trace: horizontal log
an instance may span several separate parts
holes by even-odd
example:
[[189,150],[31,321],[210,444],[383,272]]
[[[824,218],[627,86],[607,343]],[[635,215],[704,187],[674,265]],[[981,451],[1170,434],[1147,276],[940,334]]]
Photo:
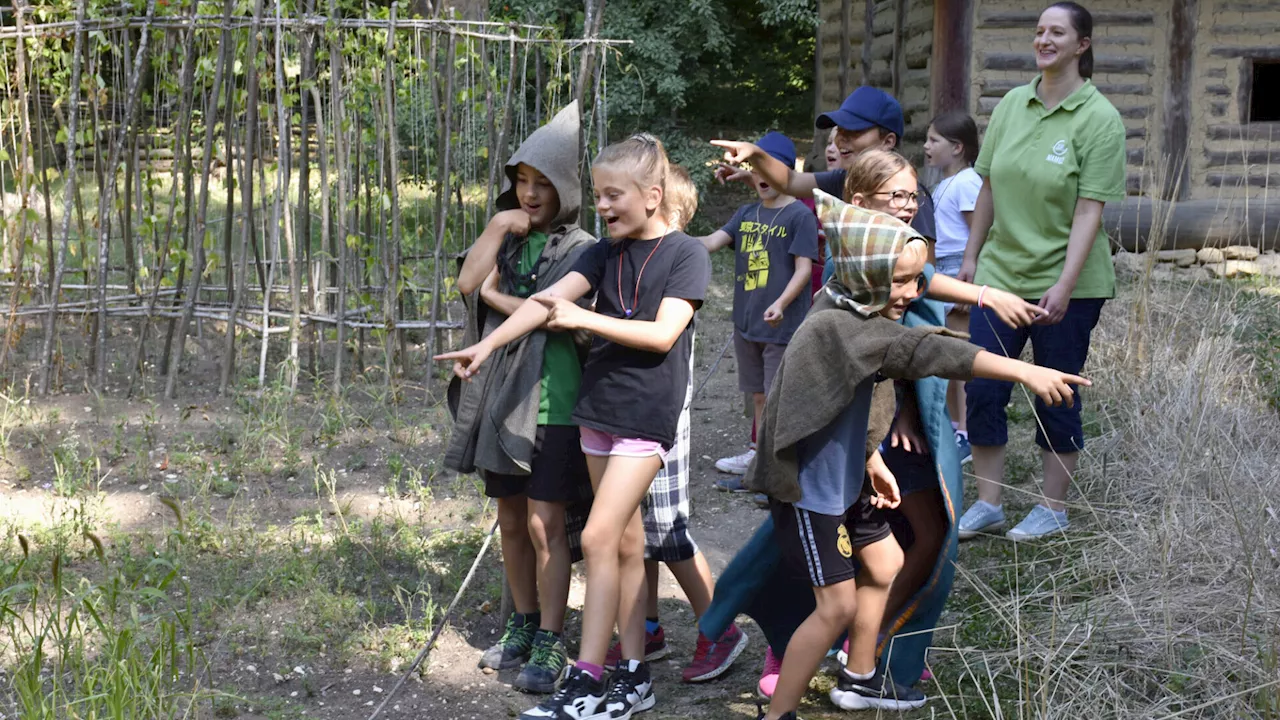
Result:
[[1241,166],[1264,166],[1268,165],[1280,170],[1280,146],[1273,149],[1269,148],[1248,150],[1242,152],[1238,150],[1228,151],[1209,151],[1205,153],[1207,167],[1214,168]]
[[1274,35],[1280,32],[1280,24],[1273,21],[1243,24],[1215,25],[1213,29],[1214,33],[1219,36],[1226,35],[1236,35],[1252,37]]
[[1213,57],[1232,58],[1246,58],[1273,61],[1280,61],[1280,47],[1272,46],[1245,46],[1243,47],[1216,47],[1210,48],[1209,55]]
[[1211,187],[1228,188],[1255,187],[1260,188],[1267,188],[1274,184],[1280,190],[1280,173],[1268,175],[1251,173],[1246,175],[1240,174],[1216,173],[1210,173],[1206,175],[1206,183]]
[[1140,147],[1138,148],[1128,149],[1126,152],[1126,159],[1128,164],[1133,165],[1141,166],[1145,159],[1145,148]]
[[[979,27],[988,28],[1035,28],[1041,13],[1038,9],[1034,11],[1009,11],[981,13],[979,20]],[[1154,13],[1135,11],[1114,11],[1100,10],[1092,13],[1095,28],[1102,26],[1149,26],[1154,24]]]
[[1095,46],[1106,47],[1112,47],[1130,45],[1139,45],[1144,46],[1150,43],[1148,36],[1137,35],[1099,36],[1095,35],[1093,39]]
[[1260,12],[1273,12],[1276,8],[1275,3],[1264,0],[1222,0],[1217,3],[1216,9],[1220,12],[1239,12],[1243,13]]
[[1216,117],[1225,117],[1228,109],[1228,103],[1221,101],[1214,101],[1209,103],[1210,114]]
[[[1150,72],[1150,59],[1142,56],[1116,55],[1098,55],[1095,60],[1095,71],[1100,72],[1145,74]],[[989,70],[1008,70],[1034,72],[1037,68],[1034,56],[1028,53],[1001,52],[1003,53],[988,53],[983,56],[982,67]]]
[[1220,247],[1243,242],[1264,249],[1280,249],[1280,200],[1234,200],[1211,199],[1170,202],[1138,196],[1105,205],[1103,222],[1112,240],[1131,252],[1146,252],[1153,223],[1164,228],[1162,237],[1153,239],[1154,249]]
[[1213,84],[1205,87],[1203,92],[1207,95],[1225,97],[1229,97],[1233,94],[1230,88],[1225,85],[1219,84]]
[[1220,67],[1216,67],[1212,68],[1208,68],[1203,71],[1204,77],[1212,79],[1225,79],[1227,75],[1227,71],[1226,68]]
[[1280,128],[1270,123],[1258,123],[1254,124],[1234,124],[1211,125],[1208,129],[1208,138],[1214,140],[1267,140],[1280,139]]
[[[1150,84],[1144,83],[1097,83],[1096,88],[1106,96],[1135,95],[1145,96],[1151,94]],[[1014,88],[1028,84],[1024,81],[1018,80],[989,79],[983,81],[980,95],[986,97],[1001,97]]]
[[1147,131],[1145,127],[1130,127],[1126,129],[1126,139],[1146,138],[1147,134]]
[[1126,193],[1130,195],[1138,195],[1142,189],[1142,177],[1141,173],[1128,173],[1126,176]]
[[1116,108],[1122,118],[1131,119],[1145,119],[1149,114],[1150,108],[1146,106],[1135,106],[1129,107]]

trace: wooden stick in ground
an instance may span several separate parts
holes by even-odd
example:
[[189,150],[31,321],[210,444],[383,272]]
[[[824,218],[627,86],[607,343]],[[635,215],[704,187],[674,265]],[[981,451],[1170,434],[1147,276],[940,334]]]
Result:
[[[331,124],[334,137],[335,169],[337,186],[336,226],[334,236],[338,265],[336,285],[337,291],[337,302],[334,314],[338,321],[336,325],[336,345],[334,353],[334,367],[333,388],[336,395],[341,393],[343,378],[343,355],[345,351],[345,344],[346,278],[346,210],[347,196],[346,189],[349,178],[347,157],[342,128],[343,119],[342,104],[343,57],[341,43],[337,30],[331,29],[329,40],[330,49],[329,60],[331,67]],[[331,18],[338,18],[336,0],[329,0],[329,10]]]
[[253,234],[252,209],[254,203],[253,194],[253,164],[255,156],[256,129],[258,121],[258,106],[259,82],[256,61],[258,32],[262,16],[263,0],[256,0],[249,36],[247,54],[247,100],[245,140],[243,145],[241,193],[245,216],[239,246],[239,261],[240,267],[237,287],[230,300],[219,389],[219,395],[225,395],[230,386],[235,359],[236,318],[239,312],[245,289],[248,238]]
[[[302,244],[300,251],[302,265],[308,272],[308,311],[313,314],[319,312],[316,303],[316,278],[311,276],[312,263],[310,166],[311,162],[308,129],[311,125],[310,112],[311,93],[307,89],[308,83],[314,88],[315,76],[314,50],[316,38],[313,32],[299,33],[302,58],[302,69],[298,87],[299,93],[300,130],[299,165],[299,202],[298,235]],[[308,324],[307,374],[314,378],[317,372],[316,354],[318,333],[314,324]],[[300,3],[298,10],[301,15],[313,13],[315,4],[309,0],[304,8]],[[318,146],[317,151],[323,155],[324,149]]]
[[[184,224],[190,212],[191,179],[192,171],[190,131],[194,101],[195,52],[184,53],[181,69],[179,121],[174,131],[175,168],[183,177],[187,210],[184,214]],[[146,352],[146,345],[154,319],[161,286],[161,280],[167,264],[177,206],[176,197],[178,186],[176,176],[171,188],[165,241],[158,244],[152,282],[153,288],[148,301],[146,317],[141,322],[133,369],[126,394],[131,398],[144,371]],[[195,41],[195,5],[188,5],[188,20],[190,26],[186,34],[186,45],[193,48]]]
[[[329,145],[323,117],[323,102],[318,88],[314,84],[310,90],[314,105],[317,147],[319,158],[321,201],[321,232],[320,245],[323,259],[323,271],[314,276],[311,288],[311,313],[335,312],[330,306],[328,289],[331,285],[333,261],[336,253],[336,242],[333,236],[332,225],[332,212],[329,181],[328,150]],[[324,331],[312,324],[313,339],[317,344],[314,354],[323,359],[324,354]],[[321,286],[319,297],[324,299],[325,307],[320,309],[316,289],[317,284]],[[318,379],[319,367],[313,367],[312,374]]]
[[[28,206],[34,163],[29,112],[30,102],[26,80],[27,72],[27,56],[24,40],[17,40],[16,67],[19,114],[21,130],[19,154],[15,180],[20,199],[17,245],[17,254],[13,268],[16,281],[10,295],[9,305],[11,312],[7,322],[2,346],[0,350],[0,373],[6,364],[15,318],[12,314],[17,305],[17,299],[22,282],[28,224]],[[20,34],[25,30],[25,16],[28,11],[26,0],[16,0],[15,6],[16,26]]]
[[391,5],[385,47],[384,101],[383,116],[384,133],[386,138],[385,163],[386,180],[390,201],[391,237],[383,244],[387,276],[383,293],[383,317],[386,328],[384,339],[387,385],[394,399],[395,343],[398,332],[396,328],[396,310],[399,304],[400,270],[398,261],[400,242],[400,217],[397,186],[398,182],[394,92],[393,88],[396,8]]
[[[122,126],[116,130],[116,137],[112,144],[106,178],[106,185],[99,201],[99,219],[106,218],[113,204],[116,181],[116,171],[125,142],[125,135],[134,123],[138,106],[138,92],[141,75],[150,40],[151,31],[149,25],[154,16],[157,0],[148,0],[145,21],[129,79],[127,95]],[[96,332],[95,374],[94,387],[99,391],[105,390],[107,361],[106,352],[106,288],[109,264],[109,225],[104,222],[99,233],[98,258],[99,311]]]
[[70,92],[67,115],[66,164],[64,191],[65,198],[61,232],[62,238],[55,261],[53,279],[50,289],[50,300],[41,352],[38,388],[39,394],[46,395],[49,390],[54,340],[56,334],[57,308],[70,238],[75,189],[77,185],[76,166],[77,125],[80,94],[81,70],[85,32],[80,28],[85,18],[87,0],[79,0],[77,4],[76,29],[71,69]]
[[[445,121],[440,129],[440,169],[435,189],[435,220],[436,242],[433,254],[433,274],[431,298],[430,321],[435,324],[439,319],[441,304],[440,292],[443,274],[443,254],[449,191],[450,161],[455,70],[454,66],[456,46],[454,35],[450,31],[443,69],[446,75],[444,96],[445,104],[443,115]],[[429,334],[427,357],[434,357],[438,346],[439,330],[433,328]]]
[[[276,270],[278,266],[282,215],[288,213],[288,190],[291,182],[284,101],[285,90],[283,68],[283,33],[280,2],[275,2],[275,73],[274,94],[276,102],[274,108],[277,126],[277,175],[270,252],[272,259],[265,288],[273,287]],[[297,365],[296,360],[299,294],[296,285],[297,275],[292,244],[289,249],[291,299],[293,312],[290,325],[291,362],[287,371],[290,388],[296,388]],[[262,335],[258,382],[259,389],[265,388],[270,329],[269,317],[271,292],[263,290]]]

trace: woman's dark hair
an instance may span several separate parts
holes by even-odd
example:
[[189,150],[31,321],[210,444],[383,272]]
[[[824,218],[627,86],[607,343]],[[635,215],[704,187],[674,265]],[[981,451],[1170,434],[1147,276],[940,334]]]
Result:
[[[1091,13],[1085,8],[1076,2],[1065,1],[1055,3],[1046,9],[1058,8],[1066,11],[1070,16],[1072,27],[1077,33],[1079,39],[1088,38],[1092,40],[1093,20]],[[1093,73],[1094,61],[1092,41],[1089,46],[1078,60],[1078,72],[1082,78],[1089,79]]]
[[950,111],[937,116],[932,120],[931,125],[936,133],[948,141],[962,145],[964,158],[970,166],[976,162],[980,149],[978,131],[976,124],[973,118],[963,111]]

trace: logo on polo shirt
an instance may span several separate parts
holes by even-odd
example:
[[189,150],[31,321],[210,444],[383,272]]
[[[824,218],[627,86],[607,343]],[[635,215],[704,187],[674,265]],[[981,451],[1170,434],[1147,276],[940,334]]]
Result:
[[1068,151],[1067,141],[1064,139],[1060,139],[1053,146],[1050,154],[1046,156],[1046,161],[1061,165],[1064,164],[1066,155]]

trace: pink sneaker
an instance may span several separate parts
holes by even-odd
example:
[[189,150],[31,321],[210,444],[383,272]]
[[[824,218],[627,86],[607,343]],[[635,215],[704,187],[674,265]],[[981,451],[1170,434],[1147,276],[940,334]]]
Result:
[[772,652],[771,648],[766,648],[764,667],[759,681],[758,688],[761,695],[767,699],[771,699],[776,689],[780,673],[781,666],[781,662]]
[[[652,662],[666,657],[671,652],[665,640],[664,627],[660,626],[655,634],[646,631],[645,640],[645,653],[644,662]],[[605,668],[615,668],[621,660],[621,643],[616,641],[607,652]]]
[[933,675],[927,667],[922,672],[920,680],[923,681],[930,681],[934,679]]

